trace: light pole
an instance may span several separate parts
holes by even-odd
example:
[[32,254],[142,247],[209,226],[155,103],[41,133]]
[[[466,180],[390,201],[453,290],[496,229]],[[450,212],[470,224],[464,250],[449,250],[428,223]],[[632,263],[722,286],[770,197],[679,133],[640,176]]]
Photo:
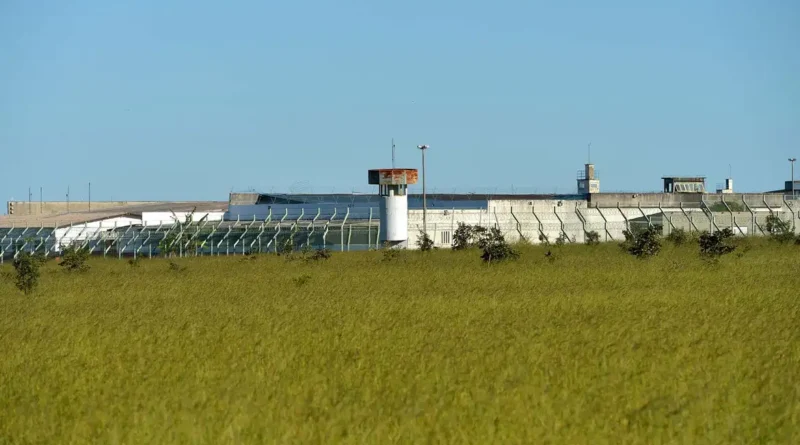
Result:
[[429,147],[428,145],[418,145],[417,148],[421,150],[422,154],[422,169],[423,201],[423,231],[427,237],[427,219],[426,215],[427,207],[426,199],[425,166],[425,153]]
[[790,162],[791,166],[791,186],[792,198],[794,201],[795,197],[795,191],[794,170],[794,164],[797,159],[795,158],[789,158],[788,161]]

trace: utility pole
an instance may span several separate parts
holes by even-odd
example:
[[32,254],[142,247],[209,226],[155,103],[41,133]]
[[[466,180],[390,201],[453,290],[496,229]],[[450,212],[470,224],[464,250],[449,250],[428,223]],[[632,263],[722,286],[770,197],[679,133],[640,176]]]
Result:
[[392,140],[392,169],[395,169],[395,145],[393,137]]
[[40,186],[40,214],[44,213],[43,212],[43,188],[44,187]]
[[67,195],[66,193],[67,205],[67,213],[70,213],[70,188],[68,185]]
[[422,174],[423,178],[422,182],[423,186],[423,231],[427,237],[427,212],[426,191],[425,158],[425,153],[429,147],[428,145],[418,145],[417,148],[421,150],[422,154]]
[[31,205],[32,197],[31,188],[29,185],[29,194],[28,209],[28,213],[30,216],[32,212]]
[[88,210],[91,211],[91,182],[89,182],[88,187]]
[[[797,159],[793,157],[788,159],[791,165],[791,191],[792,195],[791,196],[792,208],[796,207],[795,204],[796,195],[795,194],[794,168],[794,164]],[[792,213],[792,229],[794,233],[796,230],[796,220],[793,209],[789,209]]]

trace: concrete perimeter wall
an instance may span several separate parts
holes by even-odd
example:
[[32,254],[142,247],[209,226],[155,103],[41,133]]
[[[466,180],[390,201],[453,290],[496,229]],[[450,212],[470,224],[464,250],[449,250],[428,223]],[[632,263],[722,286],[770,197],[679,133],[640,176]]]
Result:
[[155,201],[100,201],[96,202],[80,201],[75,202],[57,201],[34,202],[20,201],[12,201],[7,203],[7,214],[12,215],[11,209],[13,205],[13,216],[42,215],[54,215],[72,212],[78,212],[95,211],[129,207],[139,205],[159,204]]
[[745,203],[752,208],[764,208],[768,207],[779,208],[784,206],[784,196],[779,194],[758,194],[736,193],[724,195],[716,194],[684,193],[600,193],[588,195],[588,207],[639,207],[701,207],[704,202],[708,204],[722,201],[741,204]]
[[[800,222],[798,213],[787,207],[776,208],[771,212],[765,208],[759,209],[753,208],[751,212],[711,212],[699,207],[619,207],[587,207],[587,201],[547,201],[521,202],[509,201],[490,202],[487,210],[445,210],[439,209],[427,211],[427,231],[438,247],[445,248],[450,246],[459,223],[499,228],[509,242],[517,242],[523,239],[537,245],[541,234],[551,242],[564,235],[571,243],[584,243],[586,232],[598,232],[601,241],[623,241],[625,230],[652,225],[660,228],[665,236],[675,229],[681,229],[692,232],[721,230],[729,226],[737,235],[763,235],[766,230],[766,220],[772,213],[787,221],[795,221],[795,230],[800,234]],[[420,209],[409,210],[409,248],[415,248],[417,240],[423,228],[423,213]]]

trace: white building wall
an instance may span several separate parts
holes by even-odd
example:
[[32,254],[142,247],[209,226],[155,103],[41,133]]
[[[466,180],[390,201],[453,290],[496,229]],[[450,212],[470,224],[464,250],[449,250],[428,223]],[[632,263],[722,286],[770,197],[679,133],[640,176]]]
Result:
[[[517,242],[523,239],[533,244],[540,244],[540,234],[545,235],[550,242],[554,242],[564,233],[572,243],[585,243],[585,232],[596,231],[602,241],[621,241],[631,221],[641,222],[645,218],[659,215],[663,212],[683,215],[681,208],[593,208],[587,207],[587,202],[582,200],[565,200],[561,201],[553,200],[535,200],[533,201],[489,201],[487,209],[477,210],[462,210],[428,209],[427,214],[429,236],[434,240],[436,247],[445,248],[451,246],[453,234],[460,222],[470,225],[499,228],[509,242]],[[423,227],[422,209],[409,210],[409,248],[415,248],[418,236]],[[709,226],[708,217],[699,209],[685,209],[687,216],[701,229]]]
[[113,239],[115,230],[122,228],[141,225],[141,219],[132,217],[116,217],[98,221],[90,222],[54,229],[55,245],[64,247],[69,245],[74,242],[83,242],[89,239]]
[[[144,212],[142,215],[141,223],[146,226],[170,225],[179,222],[183,223],[192,212]],[[193,216],[193,221],[198,222],[204,217],[208,221],[222,221],[225,214],[225,212],[219,211],[214,211],[210,212],[195,212]]]

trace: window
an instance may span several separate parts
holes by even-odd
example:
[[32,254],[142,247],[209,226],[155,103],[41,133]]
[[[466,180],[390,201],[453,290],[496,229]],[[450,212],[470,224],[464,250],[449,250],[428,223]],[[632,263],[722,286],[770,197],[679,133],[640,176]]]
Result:
[[449,231],[442,231],[441,234],[441,243],[444,244],[448,244],[448,246],[451,242],[451,232]]

